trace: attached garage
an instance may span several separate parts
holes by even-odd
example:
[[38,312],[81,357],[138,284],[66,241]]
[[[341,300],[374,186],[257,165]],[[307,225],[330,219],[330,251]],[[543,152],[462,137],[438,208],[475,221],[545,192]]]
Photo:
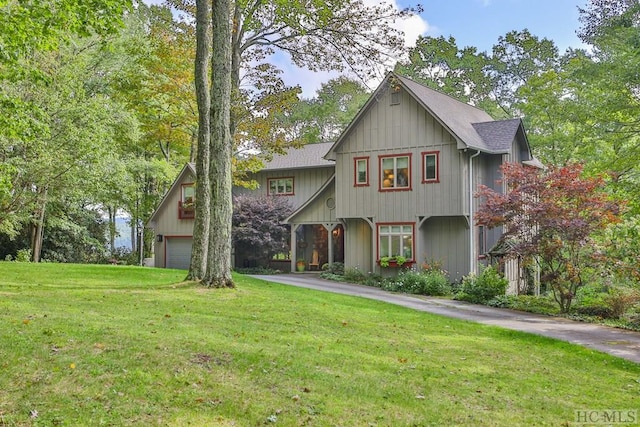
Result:
[[165,267],[168,268],[189,270],[193,238],[191,237],[165,237]]

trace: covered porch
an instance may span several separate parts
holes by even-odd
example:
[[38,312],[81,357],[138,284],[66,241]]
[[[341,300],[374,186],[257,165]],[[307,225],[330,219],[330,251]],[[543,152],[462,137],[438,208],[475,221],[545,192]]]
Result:
[[345,224],[335,216],[335,175],[328,179],[325,183],[312,197],[284,221],[291,225],[291,271],[320,271],[323,265],[335,262],[344,262],[344,244]]
[[292,224],[291,241],[291,271],[320,271],[324,264],[330,264],[334,262],[344,262],[344,229],[342,224],[338,222],[329,222],[331,223],[309,224]]

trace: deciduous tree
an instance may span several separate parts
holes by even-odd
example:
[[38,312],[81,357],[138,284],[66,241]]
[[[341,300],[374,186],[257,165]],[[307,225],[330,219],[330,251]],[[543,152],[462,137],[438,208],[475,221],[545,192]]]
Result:
[[[334,0],[322,2],[264,2],[260,0],[240,0],[230,3],[213,1],[213,24],[212,99],[216,100],[212,104],[210,176],[212,181],[210,234],[208,255],[209,263],[215,261],[216,267],[207,266],[207,273],[203,279],[206,285],[223,286],[231,284],[230,265],[221,251],[228,248],[230,257],[230,233],[226,227],[230,226],[231,200],[231,181],[227,181],[227,169],[231,171],[231,155],[227,158],[227,144],[219,145],[226,137],[216,141],[224,130],[216,122],[218,112],[223,112],[233,96],[240,96],[241,70],[243,66],[252,65],[246,69],[265,66],[266,59],[277,50],[288,54],[295,65],[314,70],[349,70],[363,76],[377,75],[387,60],[398,55],[402,50],[404,43],[400,32],[392,26],[394,20],[410,16],[414,10],[409,9],[399,10],[390,5],[367,6],[360,0]],[[193,0],[170,0],[171,5],[193,14],[195,10]],[[233,26],[228,47],[225,35],[216,32],[226,30],[225,16]],[[219,97],[225,96],[227,65],[230,73],[229,99]],[[230,134],[234,135],[238,122],[238,117],[234,115],[230,120]],[[197,2],[196,8],[205,8],[205,2]],[[216,36],[220,40],[224,39],[224,44],[216,46]],[[232,8],[231,15],[227,16],[226,7]],[[223,64],[228,54],[230,63]],[[200,229],[196,228],[193,233],[200,233]],[[198,253],[205,252],[197,248]],[[222,70],[224,77],[219,76]],[[215,67],[219,67],[217,75]]]
[[253,254],[254,258],[260,266],[268,266],[268,261],[277,253],[289,253],[289,227],[282,222],[292,213],[292,207],[285,197],[269,197],[237,196],[234,200],[233,225],[233,241],[237,252]]
[[212,44],[213,56],[211,74],[210,138],[209,167],[211,194],[210,209],[209,236],[207,255],[207,268],[201,283],[209,287],[234,287],[231,270],[232,178],[232,160],[233,144],[230,119],[232,87],[231,47],[232,27],[231,13],[232,4],[231,0],[215,0],[212,9]]
[[582,175],[582,165],[576,164],[543,170],[515,163],[509,163],[502,166],[503,184],[507,190],[504,194],[482,185],[476,195],[482,199],[482,205],[475,217],[477,224],[492,228],[503,227],[504,232],[503,239],[507,239],[513,249],[510,255],[536,260],[541,268],[541,280],[549,286],[562,312],[568,312],[576,292],[583,284],[588,269],[598,264],[596,247],[593,237],[608,225],[619,221],[620,204],[613,201],[605,191],[605,180],[603,176],[587,177]]

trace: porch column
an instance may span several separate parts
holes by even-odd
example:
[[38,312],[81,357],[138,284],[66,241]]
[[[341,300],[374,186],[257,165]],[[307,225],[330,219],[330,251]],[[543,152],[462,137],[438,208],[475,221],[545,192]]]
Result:
[[333,235],[333,231],[337,225],[333,224],[327,224],[329,225],[324,227],[327,228],[328,232],[328,264],[333,264],[334,260],[334,244],[335,244]]
[[291,224],[291,228],[290,245],[291,249],[290,272],[296,272],[297,249],[297,230],[301,224],[297,224],[293,223],[295,224]]

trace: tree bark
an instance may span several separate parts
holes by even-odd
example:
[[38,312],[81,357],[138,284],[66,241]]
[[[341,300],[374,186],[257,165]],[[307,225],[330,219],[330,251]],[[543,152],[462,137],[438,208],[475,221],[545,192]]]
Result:
[[115,236],[117,231],[116,224],[116,216],[117,208],[109,206],[108,209],[109,222],[108,226],[109,234],[109,239],[110,253],[113,257],[115,250]]
[[38,217],[34,225],[32,235],[32,249],[31,260],[36,263],[40,262],[43,241],[44,233],[44,219],[47,202],[48,193],[47,188],[40,191],[40,205],[39,210],[37,213]]
[[234,287],[231,275],[231,234],[232,212],[232,143],[230,129],[231,79],[231,38],[232,34],[231,19],[231,0],[214,0],[212,14],[212,70],[211,99],[216,101],[211,103],[211,124],[210,157],[211,197],[210,237],[207,258],[207,270],[202,283],[210,287]]
[[196,200],[192,250],[190,266],[187,280],[202,280],[206,274],[209,237],[211,194],[209,173],[210,151],[210,110],[211,106],[208,80],[209,76],[209,61],[211,57],[209,22],[209,0],[196,0],[196,37],[195,82],[198,110],[198,128],[196,166]]

